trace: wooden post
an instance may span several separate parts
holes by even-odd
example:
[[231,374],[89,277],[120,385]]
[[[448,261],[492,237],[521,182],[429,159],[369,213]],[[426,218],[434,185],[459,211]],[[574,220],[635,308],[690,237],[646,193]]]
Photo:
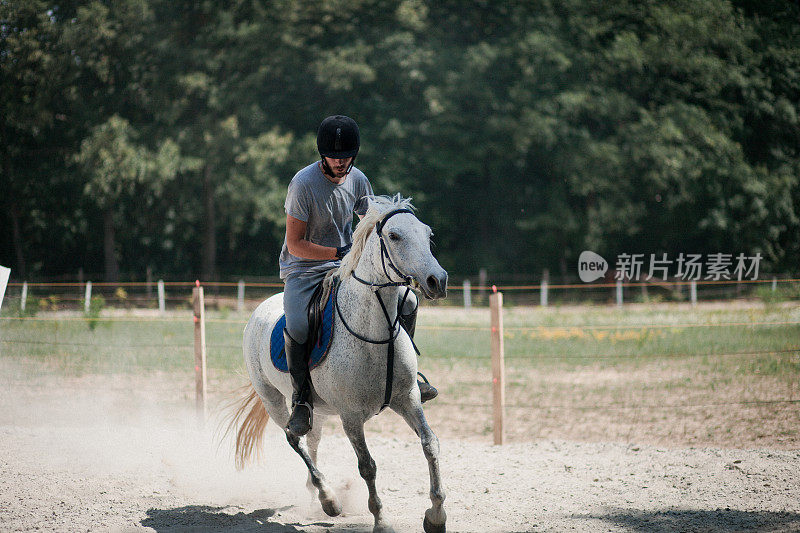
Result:
[[240,313],[244,312],[245,283],[241,278],[238,283],[237,307],[238,312]]
[[471,284],[469,280],[464,280],[463,285],[463,305],[465,309],[470,309],[472,305],[471,296]]
[[697,305],[697,285],[696,280],[691,280],[690,287],[690,294],[691,302],[692,306]]
[[616,299],[617,307],[622,307],[623,305],[623,291],[622,280],[617,280],[616,285]]
[[24,313],[26,306],[27,295],[28,289],[27,281],[23,281],[21,292],[20,309],[22,313]]
[[165,300],[164,281],[160,279],[157,284],[158,300],[159,310],[162,315],[165,311]]
[[504,444],[504,428],[503,424],[505,400],[504,381],[504,351],[502,307],[503,303],[503,296],[493,286],[493,292],[490,296],[491,322],[491,337],[493,390],[494,445],[500,445]]
[[206,383],[207,379],[206,370],[206,348],[205,333],[204,310],[204,293],[198,279],[193,290],[194,320],[194,341],[195,363],[196,407],[198,421],[201,425],[205,422],[206,400]]
[[84,309],[86,315],[90,312],[90,306],[92,294],[92,282],[87,280],[84,298]]
[[772,292],[776,292],[777,284],[777,278],[773,276],[771,286],[771,290]]

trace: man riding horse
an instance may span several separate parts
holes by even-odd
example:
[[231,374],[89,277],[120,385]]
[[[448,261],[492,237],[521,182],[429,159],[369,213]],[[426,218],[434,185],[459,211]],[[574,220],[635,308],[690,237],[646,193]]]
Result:
[[[321,159],[300,170],[290,182],[285,203],[286,219],[286,234],[280,257],[280,277],[284,280],[285,350],[293,388],[292,413],[286,428],[289,433],[299,437],[310,431],[312,423],[312,407],[311,382],[308,361],[312,334],[309,330],[308,307],[316,288],[328,271],[339,266],[341,258],[349,251],[352,241],[353,212],[363,217],[367,209],[367,198],[373,194],[369,179],[353,165],[361,144],[357,123],[347,116],[335,115],[322,121],[317,134],[317,146]],[[417,312],[417,299],[411,292],[400,311],[400,322],[413,339]],[[439,392],[426,382],[418,382],[422,402],[435,398]]]

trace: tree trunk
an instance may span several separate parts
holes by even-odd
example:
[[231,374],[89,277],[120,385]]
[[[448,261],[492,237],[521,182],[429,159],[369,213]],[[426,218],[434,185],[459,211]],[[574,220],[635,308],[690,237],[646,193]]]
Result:
[[116,255],[115,230],[113,220],[113,211],[110,207],[105,209],[103,216],[104,234],[104,252],[105,274],[107,282],[117,282],[119,278],[119,267]]
[[216,224],[215,213],[214,190],[212,182],[212,170],[210,165],[205,165],[203,172],[203,187],[205,219],[204,234],[202,252],[202,265],[201,274],[203,279],[209,281],[216,281]]
[[19,208],[16,203],[12,203],[9,212],[12,223],[12,228],[13,242],[17,266],[17,272],[15,277],[25,280],[26,276],[26,267],[23,250],[19,219]]

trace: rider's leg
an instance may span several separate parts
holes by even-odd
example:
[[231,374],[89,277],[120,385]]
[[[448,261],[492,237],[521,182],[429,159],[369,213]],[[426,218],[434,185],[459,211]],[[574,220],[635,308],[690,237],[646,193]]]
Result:
[[284,329],[285,351],[293,388],[292,403],[292,412],[286,427],[287,431],[298,437],[302,436],[310,431],[312,424],[311,380],[308,365],[308,356],[307,343],[298,343],[290,336],[288,329]]
[[286,357],[293,387],[292,406],[292,413],[286,428],[289,432],[298,437],[304,435],[311,429],[312,421],[312,387],[308,362],[309,350],[308,341],[309,331],[307,308],[317,284],[324,277],[324,273],[304,273],[287,277],[285,281],[284,300],[284,309],[286,316],[286,326],[284,333]]
[[[401,309],[399,309],[400,315],[400,323],[412,339],[414,338],[415,328],[417,316],[418,302],[416,295],[410,291]],[[434,398],[438,395],[438,390],[427,382],[427,380],[421,381],[417,380],[420,391],[422,404],[423,403]]]

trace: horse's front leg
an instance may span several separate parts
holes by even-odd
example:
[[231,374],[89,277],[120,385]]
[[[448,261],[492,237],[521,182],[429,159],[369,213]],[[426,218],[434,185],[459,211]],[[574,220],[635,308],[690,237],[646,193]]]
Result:
[[373,533],[393,533],[394,531],[385,519],[382,504],[376,489],[376,476],[377,470],[376,465],[369,452],[366,442],[363,427],[363,421],[359,420],[349,420],[342,417],[343,428],[353,447],[358,460],[359,473],[366,483],[368,488],[369,494],[368,506],[370,511],[374,516],[374,526]]
[[439,441],[427,422],[418,395],[415,399],[412,394],[403,405],[391,407],[401,415],[420,438],[423,450],[429,466],[430,482],[430,497],[432,505],[425,513],[423,524],[425,533],[445,533],[446,514],[443,505],[445,494],[441,482],[439,463]]

